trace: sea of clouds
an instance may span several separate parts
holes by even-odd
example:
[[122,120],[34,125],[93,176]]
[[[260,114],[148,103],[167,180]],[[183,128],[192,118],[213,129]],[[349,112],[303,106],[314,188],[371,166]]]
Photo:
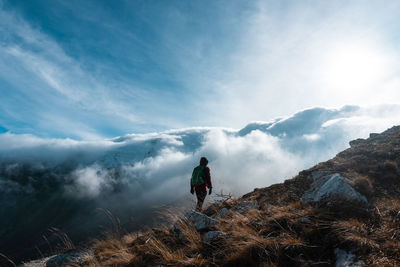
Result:
[[315,108],[304,110],[286,118],[279,118],[269,122],[254,122],[239,130],[224,128],[193,128],[173,130],[160,133],[140,134],[133,134],[100,141],[80,141],[68,139],[44,139],[29,135],[19,135],[9,132],[0,134],[0,215],[4,219],[1,223],[0,237],[4,240],[15,239],[15,235],[24,235],[32,231],[41,233],[53,225],[72,234],[80,229],[90,232],[96,223],[94,211],[100,208],[107,209],[120,218],[123,223],[139,217],[155,205],[163,205],[171,203],[175,205],[186,205],[191,196],[189,192],[189,183],[192,170],[198,164],[200,157],[205,156],[209,159],[214,192],[231,193],[238,196],[259,187],[263,187],[280,182],[321,161],[327,160],[349,146],[348,141],[358,138],[366,138],[372,132],[380,132],[400,123],[400,105],[382,105],[369,107],[345,106],[339,109]]
[[[107,140],[93,141],[80,141],[68,139],[44,139],[29,135],[19,135],[8,132],[0,135],[0,163],[2,167],[1,178],[2,184],[9,182],[19,183],[16,174],[23,167],[43,172],[53,171],[62,176],[62,180],[69,181],[64,187],[65,194],[78,198],[94,198],[104,193],[111,194],[113,189],[120,184],[139,195],[151,195],[152,199],[163,199],[187,193],[191,171],[198,163],[201,156],[206,156],[209,160],[215,189],[239,195],[258,187],[264,187],[291,177],[301,170],[319,162],[331,158],[338,152],[348,147],[348,141],[357,138],[366,138],[370,132],[379,132],[399,123],[400,105],[382,105],[370,107],[346,106],[339,109],[315,108],[301,111],[289,117],[267,122],[254,122],[239,130],[223,128],[193,128],[173,130],[160,133],[140,134],[132,134]],[[12,190],[31,191],[29,182],[18,185]],[[3,192],[12,189],[0,187]]]

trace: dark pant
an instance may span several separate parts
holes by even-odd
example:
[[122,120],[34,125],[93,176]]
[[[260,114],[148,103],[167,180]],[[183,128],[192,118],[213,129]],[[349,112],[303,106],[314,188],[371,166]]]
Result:
[[197,200],[196,211],[201,212],[203,203],[207,194],[207,191],[196,191]]

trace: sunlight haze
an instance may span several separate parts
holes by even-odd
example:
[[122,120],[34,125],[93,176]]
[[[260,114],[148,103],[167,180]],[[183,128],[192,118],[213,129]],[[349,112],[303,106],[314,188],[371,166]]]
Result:
[[152,1],[146,2],[116,1],[112,4],[108,1],[16,1],[0,0],[0,86],[2,96],[0,100],[0,129],[20,134],[89,140],[133,133],[142,133],[194,126],[219,126],[240,128],[252,121],[266,121],[290,115],[300,110],[317,106],[339,108],[344,105],[366,105],[397,103],[400,96],[398,73],[400,69],[398,32],[400,5],[398,1],[319,1],[230,1],[228,6],[225,1]]

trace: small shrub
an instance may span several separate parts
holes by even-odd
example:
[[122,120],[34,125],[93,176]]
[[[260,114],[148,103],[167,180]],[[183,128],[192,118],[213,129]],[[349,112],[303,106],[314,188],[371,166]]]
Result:
[[357,176],[353,181],[353,188],[360,193],[365,196],[369,199],[373,196],[374,191],[372,183],[368,177],[364,176]]

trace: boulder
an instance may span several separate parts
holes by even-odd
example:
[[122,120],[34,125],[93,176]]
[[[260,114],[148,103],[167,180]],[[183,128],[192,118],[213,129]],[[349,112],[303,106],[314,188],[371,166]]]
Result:
[[46,261],[46,267],[61,267],[74,265],[78,265],[78,266],[82,265],[85,261],[86,255],[94,253],[90,250],[88,251],[76,250],[71,250],[64,253],[56,255],[50,258]]
[[233,211],[235,211],[240,213],[244,213],[252,209],[259,209],[259,206],[257,202],[255,201],[243,201],[239,203],[230,209]]
[[206,232],[202,237],[203,242],[207,243],[211,243],[211,242],[224,237],[226,234],[224,232],[220,231],[208,231],[210,232]]
[[362,204],[368,205],[368,202],[365,196],[356,191],[350,184],[348,179],[344,177],[337,173],[320,177],[311,184],[311,188],[305,192],[301,199],[302,202],[307,203],[311,203],[324,204],[338,199],[343,200],[358,202]]
[[198,231],[204,231],[212,228],[218,223],[216,219],[211,218],[204,214],[191,210],[185,214],[185,216],[186,218],[193,223],[193,224]]

